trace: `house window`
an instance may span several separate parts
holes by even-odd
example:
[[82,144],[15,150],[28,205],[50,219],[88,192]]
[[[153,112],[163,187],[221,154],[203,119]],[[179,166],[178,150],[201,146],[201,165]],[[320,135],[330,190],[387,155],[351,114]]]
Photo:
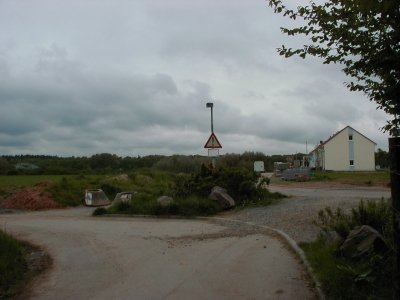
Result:
[[348,137],[350,142],[351,141],[353,140],[353,135],[351,134],[350,133]]
[[350,160],[350,166],[354,166],[354,160]]

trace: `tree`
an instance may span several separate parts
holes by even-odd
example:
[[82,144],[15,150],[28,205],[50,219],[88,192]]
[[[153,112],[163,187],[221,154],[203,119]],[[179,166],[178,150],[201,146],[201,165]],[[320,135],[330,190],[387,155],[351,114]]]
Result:
[[379,167],[385,169],[389,167],[389,156],[388,152],[385,151],[380,148],[379,147],[376,153],[375,151],[375,161],[376,165],[377,165],[381,166]]
[[13,169],[13,167],[8,161],[6,158],[0,157],[0,174],[7,174],[7,172]]
[[102,154],[96,154],[90,157],[89,160],[89,164],[92,169],[105,169],[107,168],[112,169],[116,169],[119,165],[119,160],[120,160],[118,156],[114,154],[104,153],[100,153]]
[[400,154],[400,139],[399,135],[400,119],[400,0],[325,0],[321,5],[310,0],[309,6],[300,6],[293,10],[284,5],[281,0],[268,0],[269,5],[274,11],[295,20],[299,18],[304,20],[304,25],[293,28],[281,28],[282,32],[290,36],[303,35],[310,37],[309,44],[297,49],[288,48],[284,46],[278,49],[279,54],[288,57],[297,55],[303,58],[309,55],[322,58],[324,64],[336,63],[343,66],[343,71],[351,80],[345,85],[352,91],[361,91],[372,101],[376,102],[379,109],[383,109],[391,118],[382,129],[391,133],[394,137],[389,139],[389,149],[391,164],[391,180],[392,202],[394,222],[394,242],[397,261],[394,268],[394,288],[393,299],[400,299]]

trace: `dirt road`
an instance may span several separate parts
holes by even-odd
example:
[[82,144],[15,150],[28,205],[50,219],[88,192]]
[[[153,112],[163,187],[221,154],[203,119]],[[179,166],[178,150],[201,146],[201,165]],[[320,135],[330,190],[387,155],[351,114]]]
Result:
[[303,268],[287,248],[276,239],[262,232],[251,231],[206,221],[124,218],[97,218],[89,216],[93,209],[80,207],[72,209],[0,215],[1,227],[19,238],[31,241],[44,247],[54,259],[53,268],[36,280],[28,296],[32,299],[236,299],[315,299],[314,293],[309,287]]
[[318,212],[327,207],[334,209],[339,207],[345,211],[349,210],[353,207],[357,206],[360,200],[390,198],[390,189],[386,187],[372,186],[360,186],[326,183],[304,182],[291,182],[280,184],[271,184],[268,190],[280,192],[289,196],[278,203],[265,207],[250,208],[237,212],[226,215],[226,217],[246,222],[251,222],[262,225],[266,225],[283,231],[298,243],[304,241],[308,242],[314,240],[317,236],[319,232],[319,228],[313,223],[318,217]]

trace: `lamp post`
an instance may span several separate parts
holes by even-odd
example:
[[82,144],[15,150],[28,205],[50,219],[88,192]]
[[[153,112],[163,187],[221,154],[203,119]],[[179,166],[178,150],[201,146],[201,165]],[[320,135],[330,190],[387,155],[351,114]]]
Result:
[[213,130],[213,103],[209,102],[207,104],[206,102],[206,107],[209,108],[211,108],[211,133],[215,132]]

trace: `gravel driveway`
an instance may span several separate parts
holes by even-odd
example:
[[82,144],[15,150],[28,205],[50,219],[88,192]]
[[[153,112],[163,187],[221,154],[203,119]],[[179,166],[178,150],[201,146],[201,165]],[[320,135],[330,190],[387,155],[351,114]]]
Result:
[[336,184],[307,183],[295,183],[275,184],[269,185],[269,191],[280,192],[290,197],[283,199],[278,203],[267,207],[251,208],[236,212],[232,212],[223,217],[269,226],[283,231],[297,242],[306,241],[312,241],[317,237],[319,230],[317,226],[312,223],[317,219],[318,211],[327,207],[335,208],[339,207],[345,210],[349,210],[353,207],[357,206],[361,199],[378,199],[390,197],[390,189],[385,187],[372,187]]

